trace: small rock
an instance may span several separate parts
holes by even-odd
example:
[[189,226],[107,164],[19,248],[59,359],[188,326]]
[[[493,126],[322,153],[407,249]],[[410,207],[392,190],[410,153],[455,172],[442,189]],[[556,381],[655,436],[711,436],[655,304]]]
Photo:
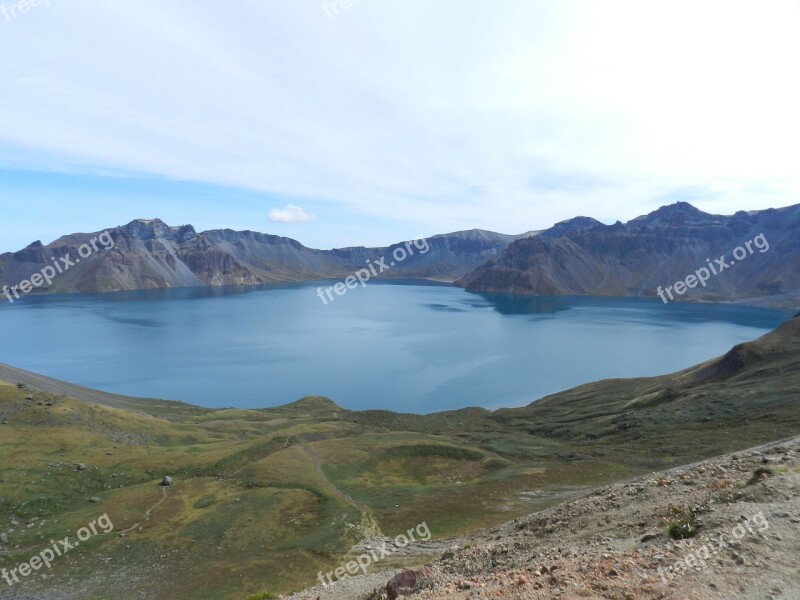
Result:
[[759,467],[754,471],[753,475],[750,480],[745,484],[748,486],[753,485],[761,482],[773,475],[773,471],[767,467]]
[[408,570],[399,573],[388,582],[386,586],[386,590],[389,600],[396,600],[401,596],[408,596],[416,592],[423,583],[425,579],[430,577],[432,573],[428,568],[424,567],[418,571]]
[[166,487],[172,486],[174,482],[173,478],[169,476],[165,476],[162,481],[162,482],[161,486]]
[[394,577],[386,584],[386,589],[389,600],[397,600],[400,595],[407,596],[414,592],[413,591],[417,582],[417,575],[415,571],[405,570]]

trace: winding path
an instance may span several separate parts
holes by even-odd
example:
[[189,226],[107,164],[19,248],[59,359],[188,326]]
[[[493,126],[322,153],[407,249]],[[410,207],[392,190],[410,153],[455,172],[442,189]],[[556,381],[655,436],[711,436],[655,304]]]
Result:
[[[144,523],[150,520],[152,512],[158,507],[166,501],[168,497],[167,487],[163,485],[162,490],[162,498],[155,504],[145,512],[145,516]],[[127,529],[120,531],[119,535],[124,535],[142,525],[142,521],[136,523],[132,526]]]
[[356,501],[337,487],[324,473],[319,455],[311,446],[304,444],[301,448],[313,460],[317,473],[322,481],[332,494],[355,508],[361,512],[362,518],[361,524],[364,535],[368,538],[379,537],[383,537],[383,534],[372,510],[367,506]]

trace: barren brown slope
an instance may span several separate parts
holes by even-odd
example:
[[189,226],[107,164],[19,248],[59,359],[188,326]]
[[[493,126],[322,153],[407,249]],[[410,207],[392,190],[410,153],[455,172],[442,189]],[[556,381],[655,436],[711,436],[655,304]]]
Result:
[[137,219],[125,225],[107,229],[109,241],[97,246],[97,250],[76,260],[81,246],[100,234],[78,233],[64,236],[46,246],[38,241],[17,252],[0,254],[0,285],[14,286],[52,264],[55,258],[73,264],[53,280],[51,285],[41,285],[32,293],[87,293],[130,290],[234,285],[253,285],[344,278],[383,258],[388,267],[372,275],[384,277],[427,278],[439,281],[454,281],[490,259],[498,256],[511,242],[529,234],[507,235],[481,230],[464,231],[438,235],[410,246],[405,242],[378,248],[354,247],[330,250],[320,250],[309,248],[290,238],[251,231],[217,230],[198,232],[190,225],[172,227],[158,219]]
[[[594,493],[493,529],[446,553],[443,559],[404,574],[406,581],[413,581],[410,598],[425,600],[485,599],[534,600],[735,600],[797,600],[800,596],[800,562],[796,549],[800,546],[800,437],[597,489]],[[397,572],[389,572],[376,588],[374,578],[361,578],[292,596],[298,600],[384,600],[395,596],[386,593]]]

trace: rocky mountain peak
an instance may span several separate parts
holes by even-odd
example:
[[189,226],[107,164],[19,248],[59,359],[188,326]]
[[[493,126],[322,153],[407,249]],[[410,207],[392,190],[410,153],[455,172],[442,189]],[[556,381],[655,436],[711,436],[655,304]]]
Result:
[[562,221],[550,228],[539,235],[547,239],[556,238],[577,231],[581,231],[599,226],[605,226],[599,221],[591,217],[580,216]]
[[185,225],[178,227],[171,227],[159,218],[154,219],[136,219],[125,225],[119,228],[122,233],[136,239],[146,240],[162,238],[178,241],[183,241],[197,235],[196,231],[192,225]]
[[687,202],[677,202],[674,204],[663,206],[656,210],[646,215],[636,218],[628,223],[636,228],[643,226],[648,227],[698,225],[712,223],[716,220],[713,215],[703,212]]

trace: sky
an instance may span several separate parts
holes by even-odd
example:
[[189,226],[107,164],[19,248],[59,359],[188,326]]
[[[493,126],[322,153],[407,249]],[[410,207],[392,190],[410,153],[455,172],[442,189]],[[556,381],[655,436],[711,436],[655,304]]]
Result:
[[0,252],[20,249],[36,239],[48,243],[65,233],[102,230],[140,218],[160,218],[172,225],[192,224],[199,230],[228,227],[286,235],[314,248],[375,245],[475,227],[509,233],[540,229],[581,214],[609,223],[630,219],[676,201],[687,201],[708,212],[724,214],[800,203],[800,80],[798,76],[800,1],[689,1],[463,0],[135,0],[0,0]]

